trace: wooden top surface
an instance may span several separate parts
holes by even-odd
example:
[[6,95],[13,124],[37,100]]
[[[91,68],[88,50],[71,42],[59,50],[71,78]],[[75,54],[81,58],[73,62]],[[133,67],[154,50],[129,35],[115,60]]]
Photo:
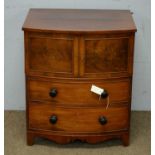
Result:
[[131,31],[135,32],[136,31],[136,27],[132,18],[132,13],[128,10],[89,10],[69,9],[30,9],[30,10],[23,26],[23,30],[36,31],[60,31],[87,32],[100,32],[123,31]]

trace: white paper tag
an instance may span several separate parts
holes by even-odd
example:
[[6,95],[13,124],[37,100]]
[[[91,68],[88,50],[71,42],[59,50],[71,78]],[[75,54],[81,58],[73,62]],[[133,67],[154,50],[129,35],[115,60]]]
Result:
[[94,85],[92,85],[91,88],[91,92],[93,92],[99,95],[101,95],[104,91],[105,90]]

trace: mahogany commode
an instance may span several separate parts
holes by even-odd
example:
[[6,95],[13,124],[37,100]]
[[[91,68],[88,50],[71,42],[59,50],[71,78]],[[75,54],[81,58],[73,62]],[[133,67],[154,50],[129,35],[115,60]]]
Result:
[[[95,143],[111,139],[121,139],[126,147],[129,143],[130,119],[133,64],[134,39],[136,28],[132,17],[132,13],[128,10],[96,10],[50,9],[30,9],[30,10],[23,26],[25,45],[25,62],[26,84],[26,104],[27,126],[27,144],[32,145],[36,137],[46,138],[62,144],[68,143],[77,140],[85,141],[89,143]],[[98,95],[90,91],[92,84],[93,84],[105,90],[100,99]],[[106,109],[108,103],[108,108]]]

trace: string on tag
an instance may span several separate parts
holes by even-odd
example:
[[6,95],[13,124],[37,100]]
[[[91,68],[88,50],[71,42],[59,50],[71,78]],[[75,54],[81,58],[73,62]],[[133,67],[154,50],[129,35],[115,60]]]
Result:
[[107,104],[106,109],[108,109],[110,103],[109,100],[109,95],[107,98]]
[[99,95],[98,103],[99,103],[101,99],[101,95]]
[[[109,97],[108,95],[107,100],[106,110],[107,110],[110,104]],[[99,103],[101,99],[101,95],[99,95]]]

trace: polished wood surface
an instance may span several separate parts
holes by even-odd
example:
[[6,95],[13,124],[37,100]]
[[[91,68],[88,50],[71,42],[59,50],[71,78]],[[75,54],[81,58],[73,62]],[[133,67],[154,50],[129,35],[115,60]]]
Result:
[[91,34],[83,35],[79,40],[81,46],[79,47],[80,55],[79,59],[80,63],[79,69],[80,75],[80,76],[87,77],[99,78],[99,77],[103,78],[122,77],[127,77],[132,76],[133,60],[133,56],[134,34],[132,33],[124,33],[115,34],[111,33],[111,34],[93,35]]
[[47,33],[40,33],[30,32],[32,33],[25,32],[25,36],[27,36],[25,40],[27,41],[26,46],[26,59],[27,63],[26,70],[27,74],[33,76],[56,77],[93,77],[97,78],[102,77],[100,78],[121,77],[127,77],[132,75],[132,64],[133,58],[132,60],[133,54],[132,55],[133,47],[133,43],[132,45],[133,37],[133,33],[127,34],[91,35],[82,35],[84,36],[78,35],[65,34]]
[[[103,88],[108,92],[109,96],[109,102],[111,107],[113,103],[114,104],[119,104],[119,102],[123,102],[124,103],[128,102],[128,101],[130,97],[130,83],[131,83],[130,79],[124,79],[112,81],[105,81],[101,80],[96,82],[88,81],[81,83],[83,82],[78,82],[71,83],[68,81],[69,82],[65,82],[61,80],[54,82],[54,80],[50,80],[46,81],[33,79],[28,81],[28,97],[30,101],[49,101],[50,103],[54,105],[77,106],[106,106],[108,98],[104,99],[104,98],[99,99],[99,95],[95,94],[90,91],[92,84],[94,84],[99,87]],[[57,94],[54,98],[49,95],[50,90],[53,90],[51,89],[55,89],[57,90]]]
[[101,32],[99,31],[105,32],[109,32],[113,31],[118,32],[122,32],[126,31],[135,32],[136,28],[132,18],[131,13],[129,10],[95,10],[69,9],[30,9],[29,13],[23,26],[23,30],[38,31],[57,31],[62,32],[66,31],[73,32]]
[[28,130],[27,133],[27,144],[29,145],[33,145],[35,141],[34,140],[38,137],[40,137],[48,139],[57,142],[55,143],[64,144],[70,143],[76,140],[81,140],[79,141],[86,142],[92,144],[101,143],[101,142],[113,139],[121,139],[124,146],[128,146],[129,144],[129,132],[127,131],[116,132],[101,134],[79,134],[73,133],[75,134],[70,133],[64,134],[66,133],[61,134],[59,131],[59,133],[55,133],[50,131],[51,132],[44,130],[39,130],[41,131],[35,130]]
[[85,72],[88,73],[97,73],[112,72],[116,72],[127,71],[128,59],[127,54],[128,56],[128,38],[101,38],[97,39],[85,39]]
[[[51,130],[55,132],[67,132],[74,133],[72,132],[85,133],[91,133],[89,132],[98,133],[109,132],[116,131],[127,130],[128,122],[128,108],[126,107],[110,108],[107,110],[104,108],[89,108],[91,107],[83,108],[69,108],[65,107],[61,108],[62,107],[56,107],[51,104],[43,103],[44,104],[32,102],[34,103],[30,103],[29,108],[29,127],[30,129],[43,130]],[[58,120],[56,124],[51,124],[49,120],[51,115],[56,115]],[[106,117],[107,121],[107,123],[103,125],[100,124],[99,120],[100,116],[102,116]]]
[[[29,54],[30,68],[32,70],[36,70],[50,72],[64,72],[71,73],[72,71],[72,58],[73,44],[73,40],[61,39],[46,37],[38,38],[40,37],[33,38],[31,37],[29,41],[30,42],[29,46],[30,50]],[[60,63],[57,63],[58,62]]]
[[53,76],[64,76],[68,77],[77,76],[77,64],[78,66],[77,51],[78,45],[76,37],[72,35],[67,35],[61,34],[57,35],[55,34],[35,33],[27,33],[24,35],[28,37],[26,37],[25,41],[27,41],[26,46],[27,51],[26,54],[26,59],[27,63],[26,72],[30,74],[35,75],[37,74],[41,76],[48,76],[46,77]]
[[[130,122],[131,100],[133,66],[134,38],[136,28],[132,18],[132,13],[128,10],[94,10],[50,9],[32,9],[30,10],[23,26],[25,47],[25,63],[26,85],[26,99],[27,133],[27,145],[33,145],[35,138],[40,137],[49,139],[61,144],[65,144],[75,140],[79,140],[90,143],[95,143],[116,138],[122,140],[124,146],[129,145]],[[106,91],[108,97],[102,98],[90,91],[92,84],[102,88]]]

